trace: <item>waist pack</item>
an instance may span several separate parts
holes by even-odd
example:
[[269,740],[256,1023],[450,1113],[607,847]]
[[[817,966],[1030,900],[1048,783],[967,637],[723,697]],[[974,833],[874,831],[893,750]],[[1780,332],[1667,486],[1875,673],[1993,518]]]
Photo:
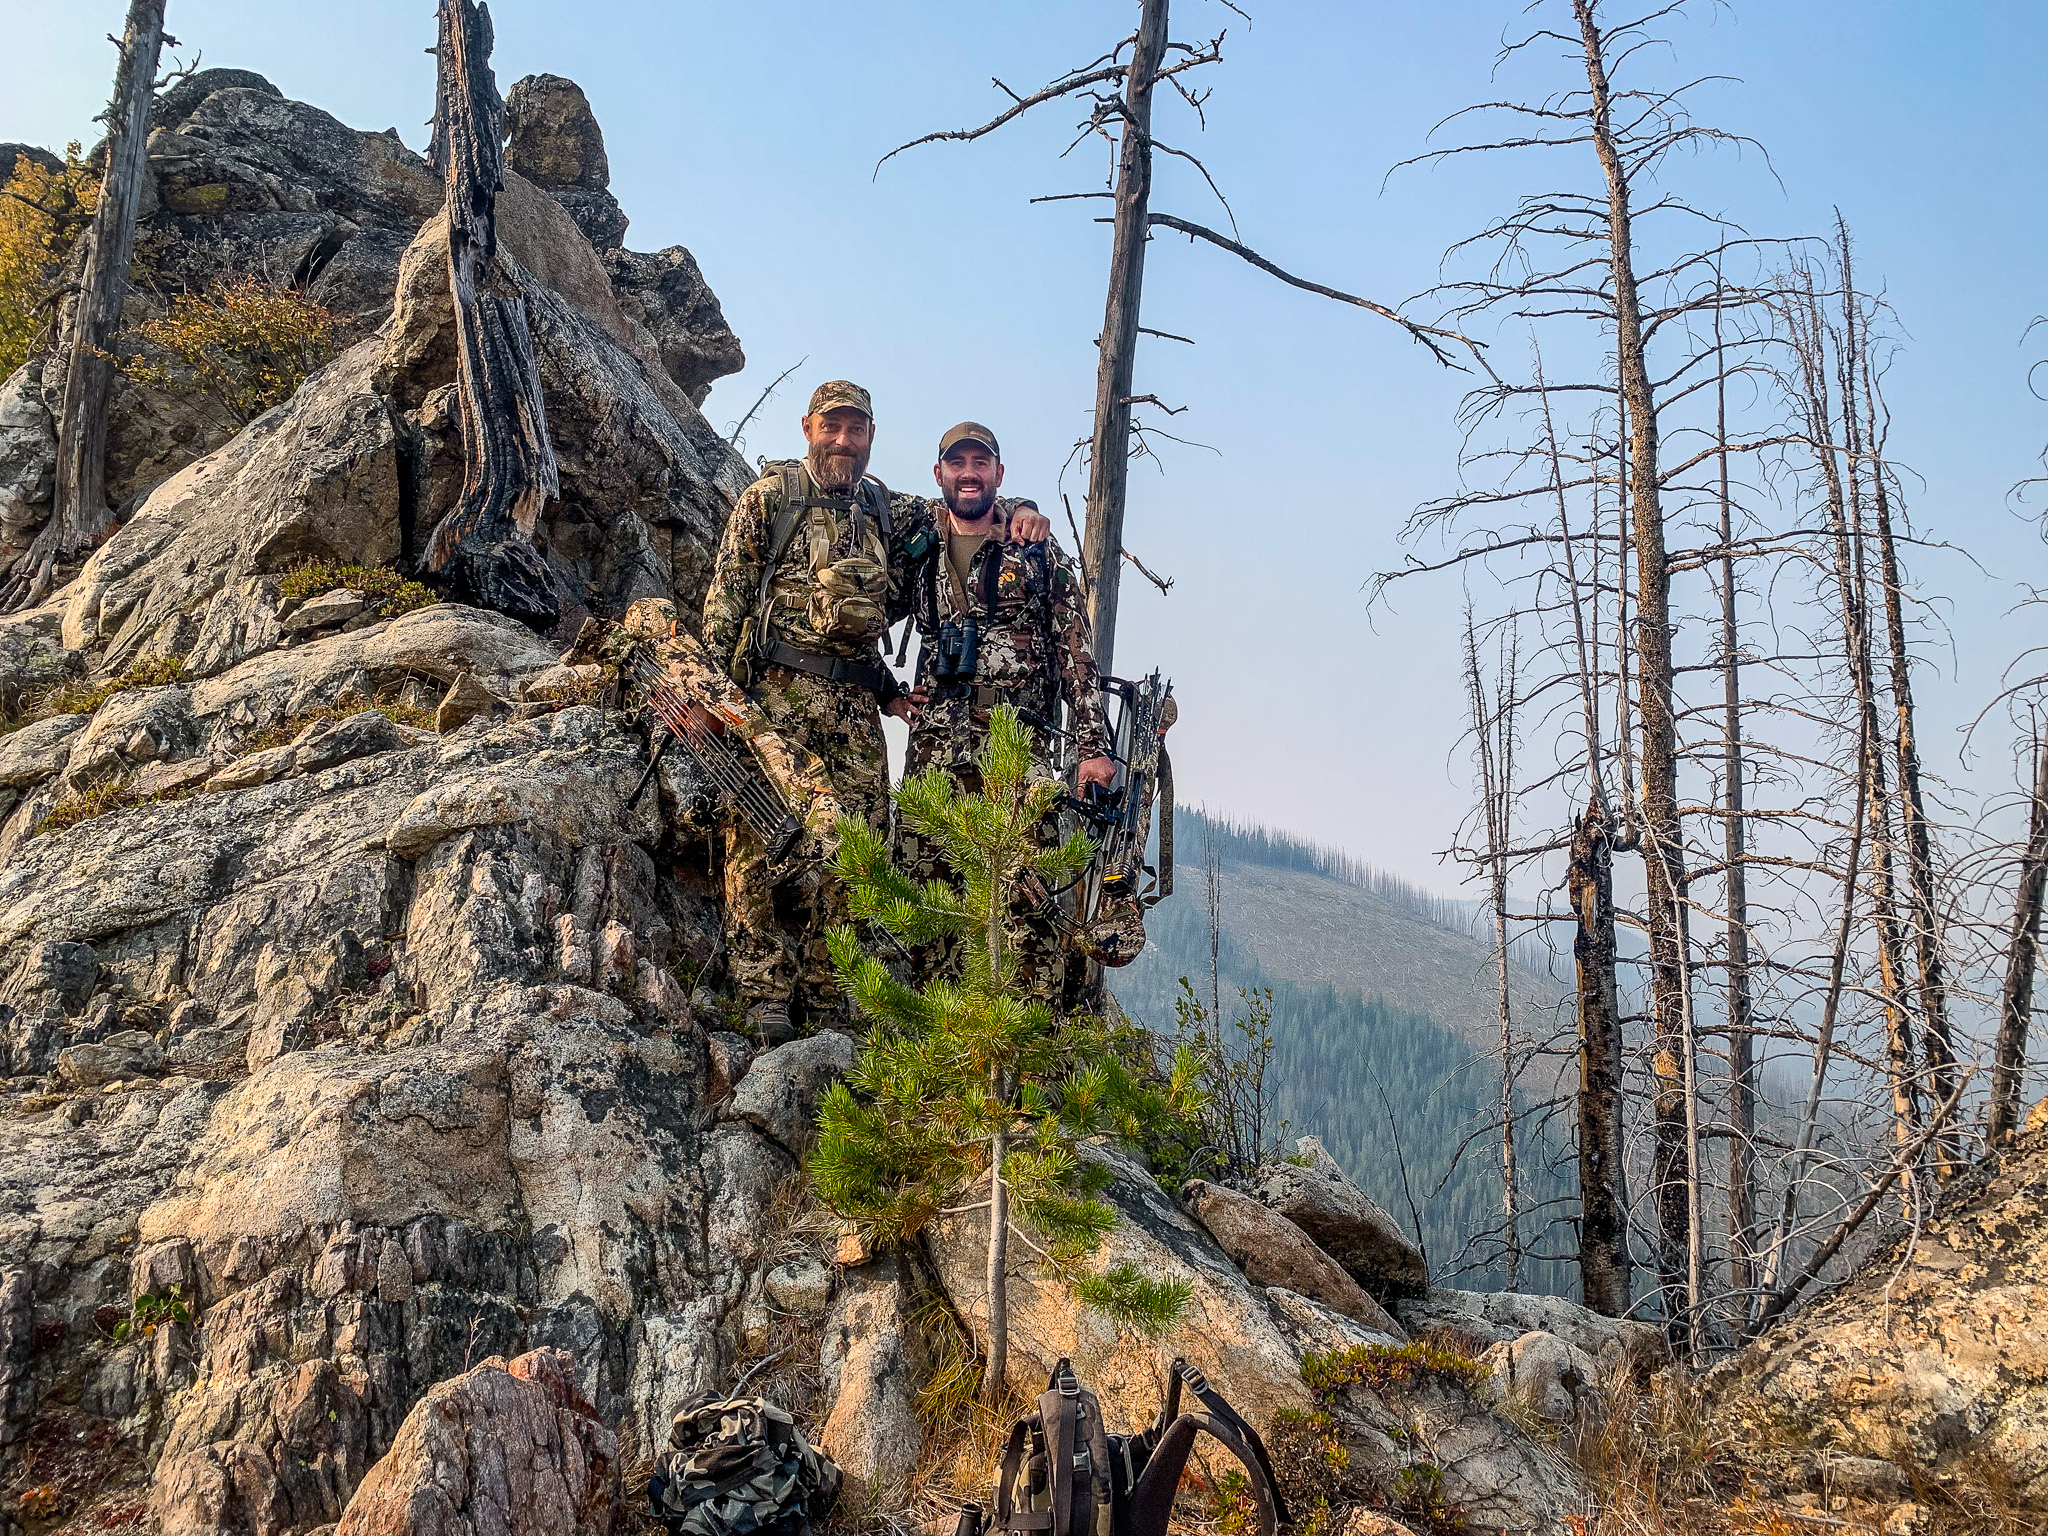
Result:
[[[1096,1395],[1082,1387],[1064,1358],[1053,1371],[1037,1413],[1013,1426],[998,1474],[992,1511],[971,1503],[962,1509],[954,1536],[990,1536],[997,1532],[1047,1533],[1051,1536],[1165,1536],[1182,1472],[1199,1434],[1209,1434],[1243,1465],[1261,1536],[1273,1536],[1288,1519],[1267,1454],[1258,1434],[1186,1360],[1173,1360],[1164,1404],[1151,1427],[1132,1435],[1108,1433]],[[1200,1411],[1180,1412],[1183,1382],[1201,1404]]]
[[837,1465],[810,1445],[787,1412],[759,1398],[718,1399],[707,1392],[687,1403],[673,1421],[670,1449],[659,1456],[648,1484],[652,1512],[673,1536],[807,1536],[812,1518],[822,1516],[841,1488],[842,1476]]

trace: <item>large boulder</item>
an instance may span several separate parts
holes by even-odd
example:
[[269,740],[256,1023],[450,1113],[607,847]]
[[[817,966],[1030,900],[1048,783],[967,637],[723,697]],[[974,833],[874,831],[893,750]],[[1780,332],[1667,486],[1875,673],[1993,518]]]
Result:
[[571,1358],[563,1351],[544,1348],[505,1363],[494,1358],[431,1390],[408,1416],[390,1451],[362,1483],[335,1530],[338,1536],[608,1536],[621,1507],[621,1476],[616,1438],[575,1391]]
[[1190,1180],[1181,1187],[1180,1198],[1255,1286],[1278,1286],[1316,1299],[1374,1330],[1400,1338],[1401,1327],[1298,1227],[1260,1203],[1229,1188],[1201,1180]]
[[1512,1292],[1474,1292],[1432,1287],[1425,1295],[1396,1301],[1393,1311],[1412,1333],[1430,1332],[1449,1335],[1474,1356],[1532,1333],[1553,1335],[1598,1361],[1603,1377],[1623,1368],[1648,1370],[1669,1356],[1664,1332],[1654,1325],[1602,1315],[1562,1297]]
[[[1161,1404],[1167,1362],[1180,1355],[1206,1372],[1245,1417],[1264,1433],[1288,1410],[1309,1408],[1310,1396],[1299,1375],[1299,1356],[1258,1290],[1251,1286],[1206,1230],[1170,1199],[1133,1159],[1111,1147],[1089,1146],[1083,1155],[1106,1166],[1113,1179],[1103,1195],[1115,1212],[1116,1225],[1084,1266],[1098,1275],[1129,1266],[1147,1280],[1185,1283],[1190,1300],[1176,1325],[1156,1341],[1137,1336],[1104,1311],[1081,1305],[1066,1284],[1043,1274],[1030,1250],[1014,1239],[1010,1243],[1008,1385],[1027,1401],[1043,1390],[1051,1368],[1062,1357],[1071,1359],[1080,1377],[1100,1398],[1112,1429],[1136,1431],[1149,1423]],[[986,1350],[989,1308],[986,1280],[988,1220],[985,1210],[965,1210],[939,1218],[926,1231],[926,1249],[953,1308]]]
[[1740,1443],[1789,1445],[1813,1452],[1893,1458],[1936,1476],[1972,1466],[1995,1466],[2022,1508],[2048,1512],[2048,1331],[2040,1323],[2048,1314],[2048,1125],[2040,1125],[1954,1181],[1918,1232],[1900,1232],[1855,1267],[1837,1288],[1798,1311],[1709,1375],[1705,1389],[1723,1429]]
[[574,82],[552,74],[529,75],[514,83],[506,95],[507,168],[546,190],[573,218],[592,246],[602,251],[619,248],[629,221],[609,190],[609,169],[602,133],[582,89]]
[[827,1406],[815,1437],[848,1477],[848,1494],[871,1509],[901,1508],[924,1447],[925,1436],[917,1412],[916,1390],[922,1370],[911,1319],[916,1301],[910,1267],[901,1256],[889,1255],[846,1271],[825,1326],[820,1362]]
[[1560,1460],[1485,1406],[1483,1376],[1459,1357],[1436,1358],[1416,1345],[1394,1350],[1366,1346],[1324,1358],[1317,1371],[1317,1415],[1282,1426],[1276,1460],[1290,1472],[1292,1502],[1303,1509],[1325,1500],[1334,1508],[1363,1505],[1414,1518],[1422,1529],[1460,1529],[1487,1536],[1564,1536],[1583,1528],[1588,1493]]
[[690,252],[679,245],[648,254],[612,249],[601,253],[614,290],[625,313],[643,327],[656,346],[662,368],[694,405],[701,407],[716,379],[742,370],[747,362],[739,339],[728,326],[718,300]]
[[48,516],[57,462],[57,443],[53,415],[43,395],[39,367],[26,362],[0,383],[0,573],[9,568],[30,543],[36,529]]
[[724,1113],[749,1123],[793,1153],[806,1152],[816,1139],[817,1106],[828,1087],[852,1071],[858,1049],[848,1036],[828,1029],[765,1051],[753,1059]]
[[1258,1169],[1247,1191],[1256,1199],[1298,1226],[1380,1302],[1422,1294],[1428,1287],[1427,1263],[1391,1216],[1352,1182],[1315,1136],[1299,1137],[1292,1155]]
[[1585,1352],[1552,1334],[1529,1332],[1512,1341],[1493,1344],[1478,1361],[1488,1374],[1479,1391],[1482,1399],[1495,1406],[1514,1399],[1543,1418],[1559,1425],[1573,1424],[1582,1409],[1591,1409],[1599,1400],[1602,1373],[1598,1364]]

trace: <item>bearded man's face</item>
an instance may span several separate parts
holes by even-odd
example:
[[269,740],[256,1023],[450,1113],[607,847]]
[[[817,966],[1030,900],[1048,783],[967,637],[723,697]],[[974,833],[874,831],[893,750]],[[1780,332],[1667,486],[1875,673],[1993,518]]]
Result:
[[811,475],[822,490],[849,491],[857,486],[868,465],[872,449],[874,428],[872,420],[863,411],[847,406],[839,406],[803,418],[803,430],[808,446],[807,459]]

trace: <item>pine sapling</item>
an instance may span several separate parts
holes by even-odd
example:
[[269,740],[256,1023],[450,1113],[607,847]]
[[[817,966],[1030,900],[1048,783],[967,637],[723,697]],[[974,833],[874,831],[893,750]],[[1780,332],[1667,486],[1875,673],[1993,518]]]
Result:
[[[1147,1112],[1171,1110],[1168,1099],[1190,1092],[1189,1074],[1177,1071],[1163,1088],[1143,1084],[1093,1021],[1059,1020],[1047,1005],[1018,995],[1012,895],[1018,875],[1031,870],[1055,887],[1084,868],[1093,850],[1084,836],[1047,848],[1038,831],[1064,787],[1031,775],[1029,736],[1013,709],[995,709],[979,763],[982,791],[966,794],[940,769],[909,777],[897,794],[899,813],[909,827],[940,848],[959,880],[915,882],[890,863],[883,837],[858,819],[842,820],[835,869],[848,888],[850,914],[913,946],[953,937],[966,939],[961,979],[934,979],[918,990],[900,983],[849,927],[830,935],[831,954],[845,990],[873,1026],[852,1075],[826,1094],[811,1170],[824,1199],[884,1249],[912,1241],[936,1215],[988,1210],[989,1355],[981,1389],[987,1402],[1000,1400],[1007,1366],[1009,1240],[1013,1232],[1045,1263],[1071,1280],[1116,1220],[1100,1193],[1112,1177],[1103,1163],[1081,1159],[1077,1144],[1088,1135],[1127,1134]],[[1173,1297],[1130,1296],[1155,1322]],[[1099,1303],[1117,1306],[1128,1287],[1104,1289]]]

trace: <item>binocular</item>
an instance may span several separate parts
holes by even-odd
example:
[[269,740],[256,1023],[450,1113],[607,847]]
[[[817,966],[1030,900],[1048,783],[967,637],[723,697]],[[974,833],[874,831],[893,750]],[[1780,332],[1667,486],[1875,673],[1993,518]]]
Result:
[[942,623],[933,644],[932,680],[941,685],[951,684],[958,685],[971,683],[975,679],[978,663],[978,627],[975,617],[969,614],[963,621]]

